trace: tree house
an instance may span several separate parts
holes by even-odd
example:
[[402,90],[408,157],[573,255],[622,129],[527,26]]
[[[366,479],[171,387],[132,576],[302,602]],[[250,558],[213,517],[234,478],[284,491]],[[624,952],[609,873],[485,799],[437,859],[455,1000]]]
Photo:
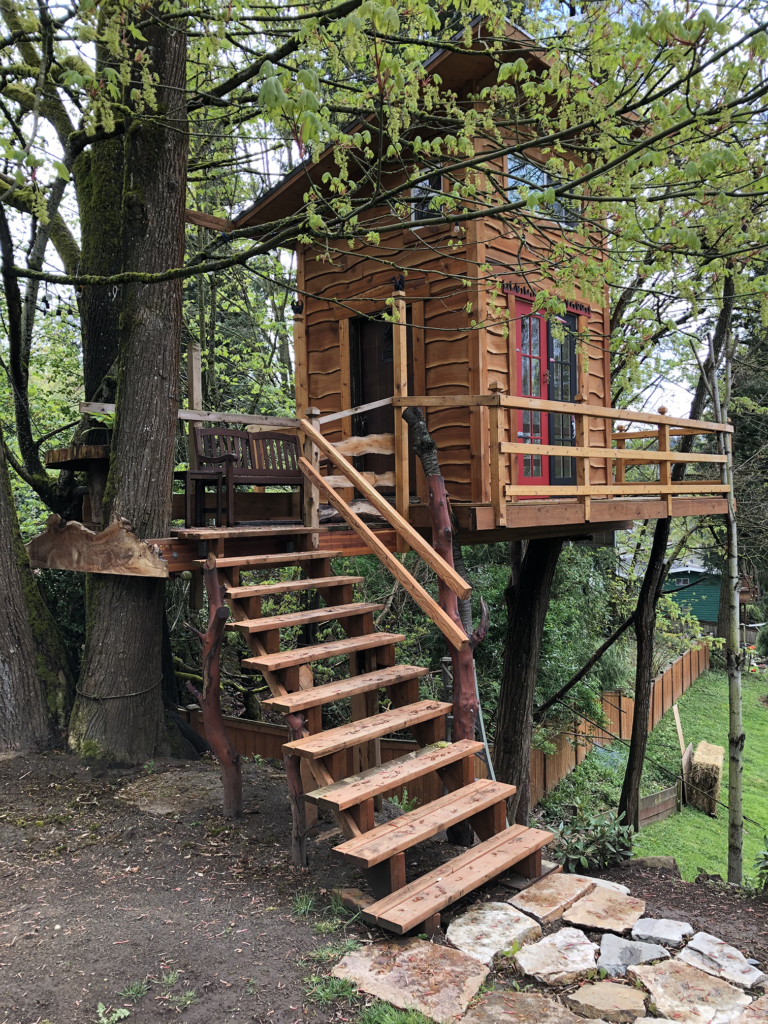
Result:
[[[442,197],[452,182],[439,168],[403,198],[410,220],[384,206],[367,212],[365,224],[380,233],[378,243],[338,241],[323,248],[294,243],[298,261],[294,337],[297,416],[316,407],[322,431],[419,530],[429,528],[424,474],[413,456],[401,411],[406,403],[423,407],[464,543],[547,535],[578,534],[627,526],[631,520],[725,512],[727,487],[718,478],[672,484],[670,470],[675,461],[723,461],[718,455],[695,458],[674,453],[671,436],[711,431],[713,425],[611,408],[608,291],[596,298],[573,284],[560,315],[547,317],[535,303],[542,289],[558,294],[545,269],[557,246],[588,248],[600,260],[606,241],[576,208],[557,201],[532,216],[530,210],[502,218],[476,210],[456,224],[439,224]],[[269,238],[267,225],[301,211],[309,187],[324,191],[323,176],[336,169],[332,150],[298,167],[233,222]],[[426,63],[448,89],[469,101],[496,78],[495,65],[476,37],[477,49],[471,55],[440,51]],[[542,151],[533,148],[489,157],[486,170],[513,200],[524,187],[543,189],[550,183]],[[508,25],[510,44],[533,66],[544,61],[521,31]],[[625,467],[658,461],[657,476],[634,480]],[[402,165],[384,169],[385,186],[404,181]],[[621,419],[653,428],[629,433],[615,427]],[[656,442],[656,451],[640,452],[626,441]],[[477,139],[476,154],[488,150],[488,142]],[[512,146],[525,141],[517,134],[506,139]]]

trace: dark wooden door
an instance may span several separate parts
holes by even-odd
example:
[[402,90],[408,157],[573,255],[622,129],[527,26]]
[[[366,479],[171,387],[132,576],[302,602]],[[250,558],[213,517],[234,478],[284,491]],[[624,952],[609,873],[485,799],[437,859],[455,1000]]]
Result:
[[[358,317],[350,320],[349,340],[350,349],[351,390],[353,406],[364,405],[394,396],[393,325],[380,319]],[[352,433],[356,436],[367,436],[371,434],[392,434],[394,430],[394,409],[389,405],[353,416]],[[362,472],[372,472],[379,475],[396,471],[394,455],[366,454],[354,459],[355,468]],[[412,349],[412,336],[409,308],[407,337],[408,359],[408,392],[413,394]],[[409,480],[411,493],[415,493],[415,458],[409,445]],[[394,493],[395,488],[394,484],[378,488],[383,493]]]

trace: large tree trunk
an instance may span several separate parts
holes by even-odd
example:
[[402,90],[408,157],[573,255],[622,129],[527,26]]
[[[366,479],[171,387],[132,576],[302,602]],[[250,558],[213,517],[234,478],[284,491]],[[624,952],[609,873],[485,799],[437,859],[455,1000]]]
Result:
[[508,617],[493,758],[497,780],[517,786],[516,794],[508,801],[508,820],[528,825],[530,805],[530,759],[535,691],[539,663],[541,640],[555,571],[563,542],[562,538],[529,540],[521,565],[516,563],[520,553],[518,545],[512,545],[513,563],[510,579],[505,595]]
[[[175,281],[152,285],[132,284],[123,287],[115,426],[104,506],[106,522],[122,517],[129,520],[139,538],[165,536],[169,526],[178,395],[179,356],[182,324],[182,284]],[[88,626],[79,700],[73,715],[72,744],[83,753],[134,762],[165,752],[166,746],[161,687],[163,581],[115,576],[90,576],[88,588]],[[157,89],[158,109],[146,118],[136,114],[127,131],[124,146],[124,181],[122,205],[122,269],[153,274],[181,264],[183,253],[187,143],[184,99],[186,36],[156,23],[146,30],[153,69],[161,77]]]
[[2,566],[3,598],[0,602],[0,751],[35,751],[61,741],[69,711],[73,687],[64,647],[60,640],[57,628],[38,588],[21,538],[0,431],[0,562]]

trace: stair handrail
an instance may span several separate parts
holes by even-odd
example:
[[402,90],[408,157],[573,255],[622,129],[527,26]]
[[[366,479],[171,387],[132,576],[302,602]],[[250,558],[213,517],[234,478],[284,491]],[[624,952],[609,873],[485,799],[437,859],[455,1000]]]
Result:
[[371,551],[400,583],[424,612],[441,631],[448,641],[458,650],[464,650],[470,641],[466,634],[414,578],[405,567],[389,550],[386,546],[349,506],[333,487],[327,485],[317,469],[305,458],[301,457],[299,461],[300,468],[311,484],[326,491],[330,502],[367,545]]
[[[333,445],[306,419],[300,419],[300,428],[308,438],[327,456],[358,491],[366,497],[382,516],[422,559],[462,601],[471,595],[471,587],[452,566],[447,563],[432,547],[376,490]],[[329,493],[331,489],[322,485]]]

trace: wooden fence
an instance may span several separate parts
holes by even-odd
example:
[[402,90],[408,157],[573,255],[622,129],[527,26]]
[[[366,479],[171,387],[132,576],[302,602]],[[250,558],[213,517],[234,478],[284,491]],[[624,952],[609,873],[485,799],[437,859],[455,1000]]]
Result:
[[[580,720],[572,730],[562,732],[554,739],[555,753],[549,756],[538,750],[531,750],[531,804],[532,808],[584,760],[592,745],[610,743],[613,737],[628,740],[631,735],[634,712],[634,699],[608,691],[602,698],[603,710],[609,723],[607,731]],[[688,651],[669,666],[654,682],[649,719],[649,732],[656,726],[663,716],[699,676],[710,667],[709,647],[706,643]],[[280,759],[287,732],[286,727],[237,718],[226,717],[225,724],[234,747],[241,755]],[[418,744],[412,741],[381,738],[381,762],[386,762],[417,748]],[[205,734],[201,712],[197,710],[178,710],[201,735]],[[422,801],[421,779],[416,779],[408,785],[408,797]],[[475,774],[477,778],[489,777],[485,761],[475,757]],[[402,796],[402,787],[385,794]]]

